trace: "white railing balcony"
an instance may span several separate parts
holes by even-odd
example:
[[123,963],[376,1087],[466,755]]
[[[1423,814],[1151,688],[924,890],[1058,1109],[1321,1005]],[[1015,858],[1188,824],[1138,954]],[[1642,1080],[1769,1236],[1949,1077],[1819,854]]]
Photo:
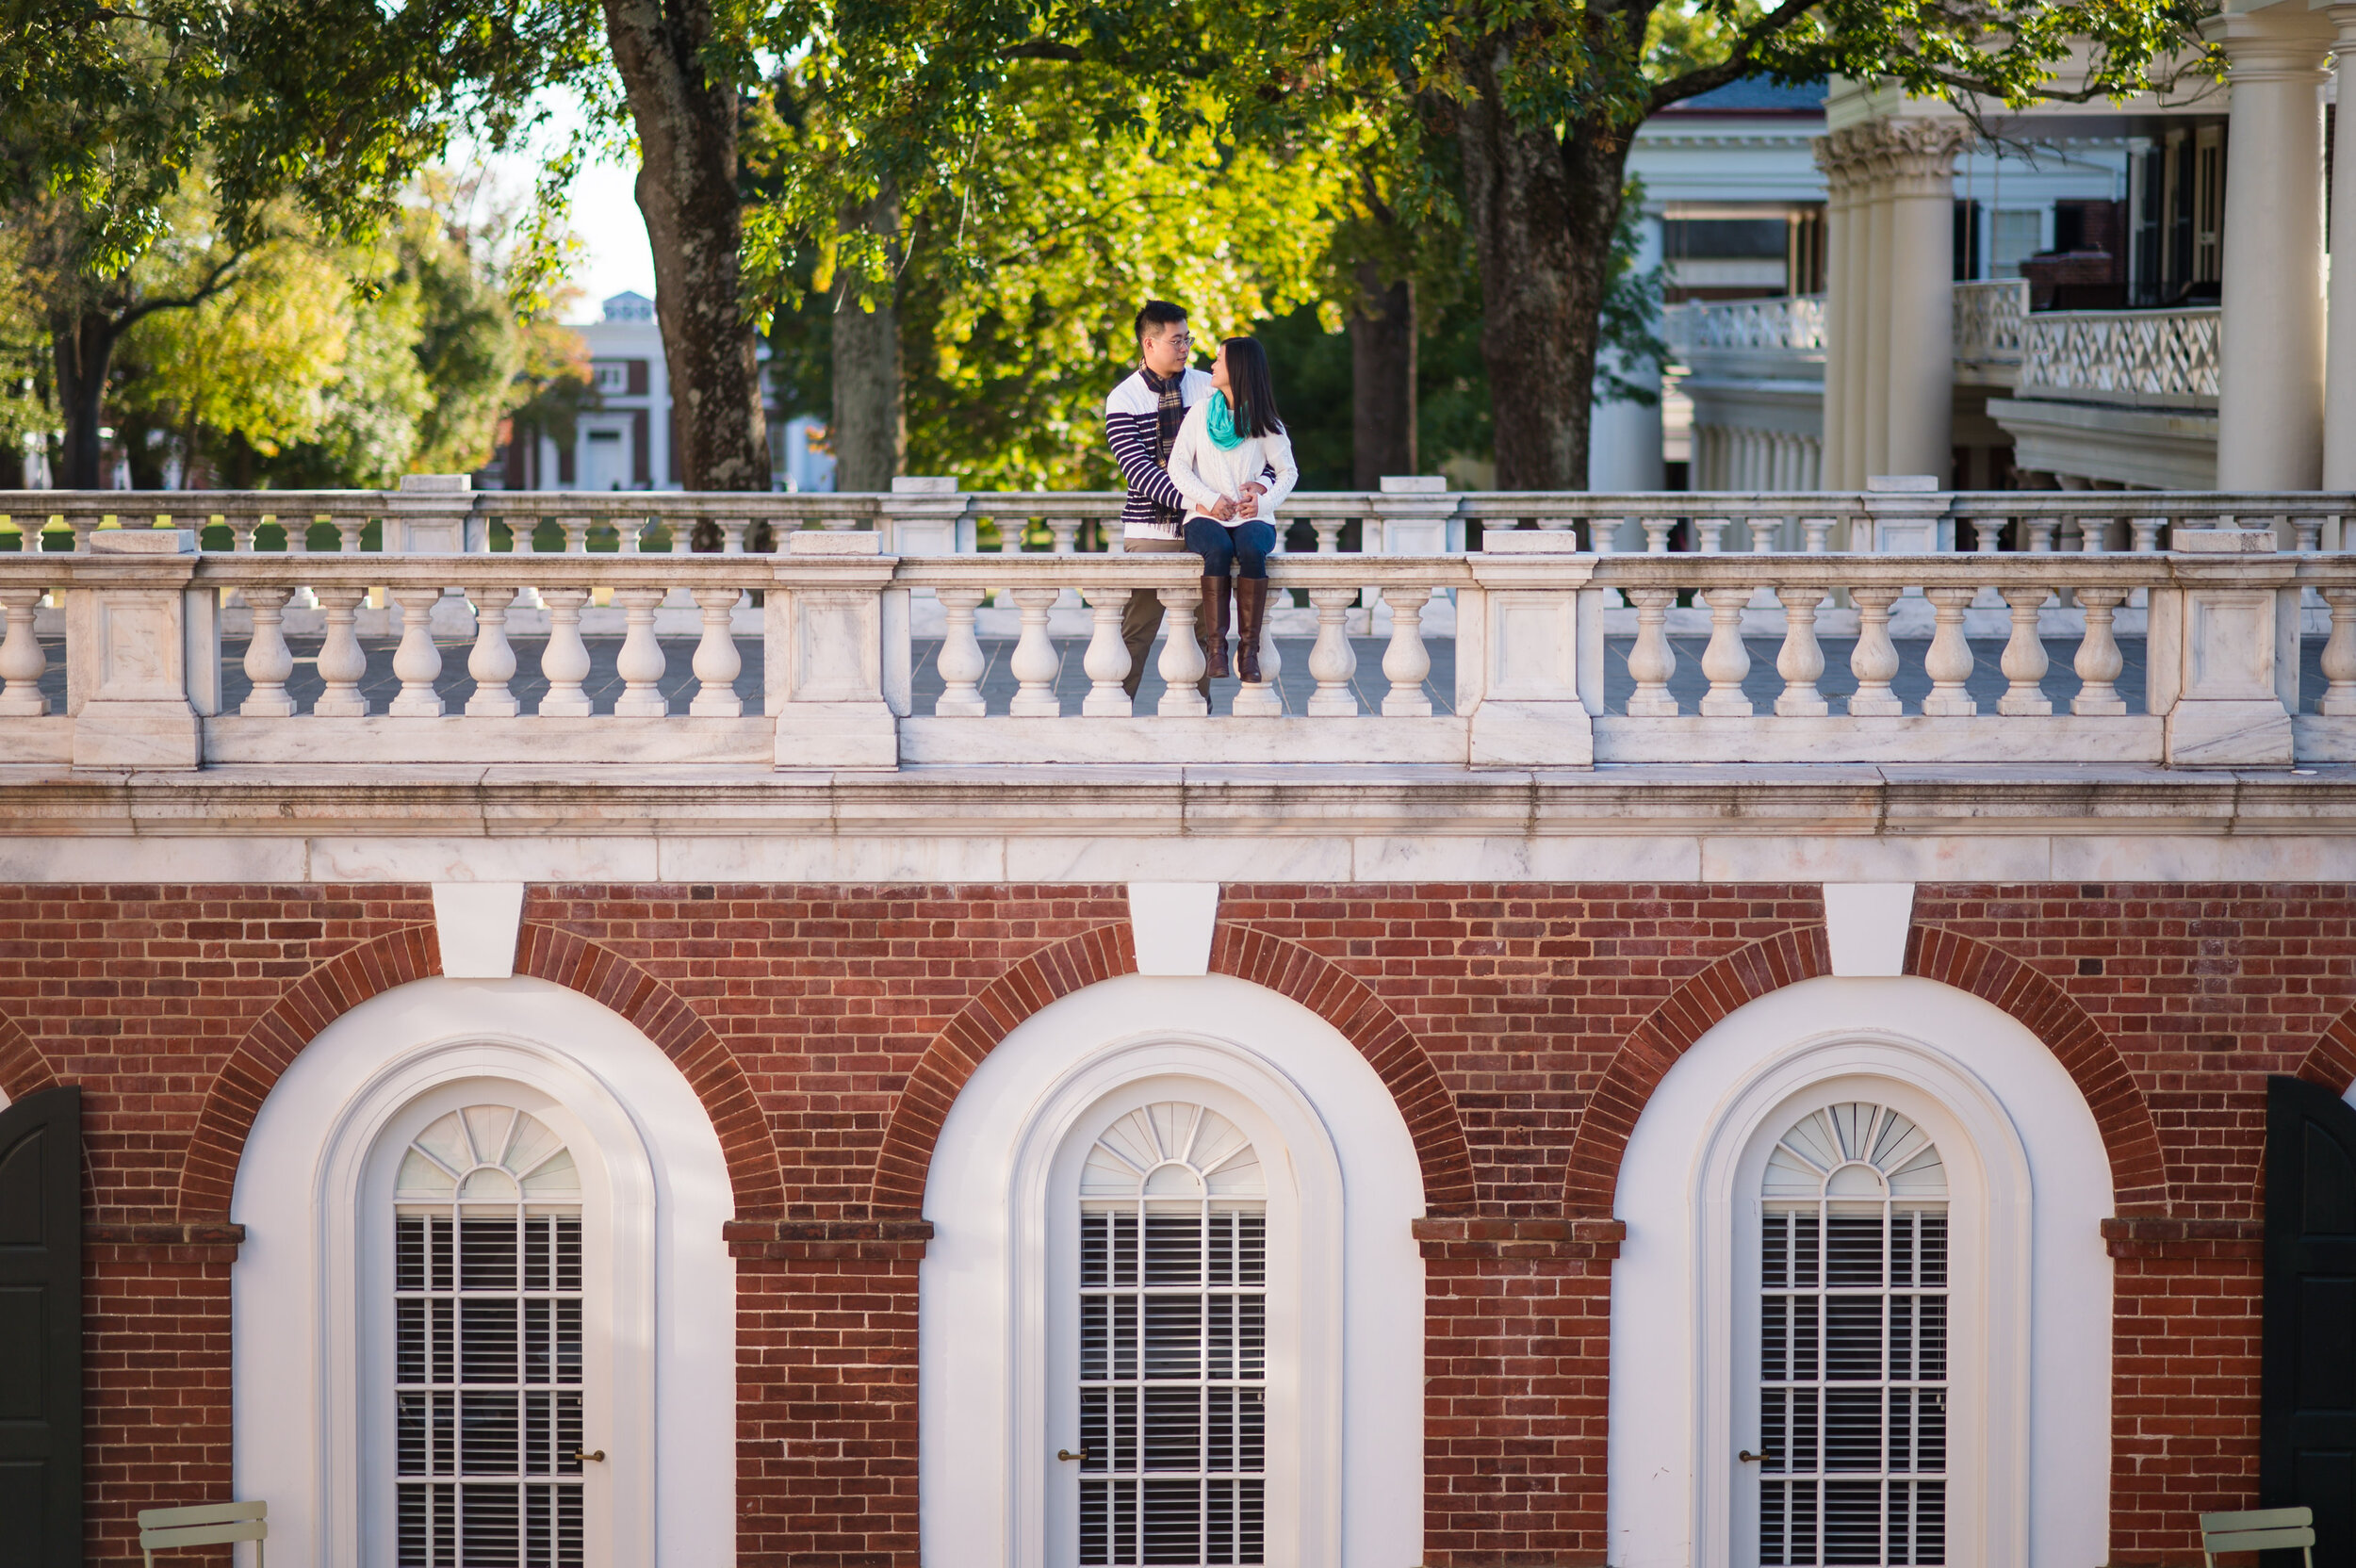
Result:
[[[240,547],[205,552],[192,527],[75,527],[73,498],[0,497],[25,524],[46,508],[80,547],[0,554],[0,761],[19,778],[246,768],[354,770],[612,768],[619,784],[650,766],[795,773],[1045,764],[1147,767],[1409,764],[1472,771],[1630,764],[2266,768],[2356,760],[2356,555],[2326,547],[2356,495],[2204,496],[2161,493],[1472,496],[1337,497],[1303,511],[1385,525],[1416,547],[1278,556],[1259,683],[1198,694],[1199,564],[1191,558],[1077,548],[1093,500],[925,492],[909,497],[147,497],[138,504],[203,507]],[[1133,591],[1157,590],[1166,618],[1133,697],[1120,618]],[[1058,548],[958,551],[957,527],[976,517],[1047,528]],[[318,508],[336,549],[284,549],[275,520]],[[736,550],[684,553],[689,524],[710,521]],[[1450,521],[1481,526],[1477,550],[1436,546]],[[406,548],[356,548],[371,529]],[[760,524],[784,547],[747,550]]]
[[2021,397],[2149,408],[2216,409],[2218,396],[2220,309],[2211,306],[2142,311],[2036,313],[2026,318],[2016,393]]
[[2029,284],[2018,278],[1966,282],[1954,285],[1952,300],[1952,334],[1956,372],[1961,378],[2010,384],[2022,359],[2024,328],[2029,317]]
[[1688,302],[1664,307],[1662,335],[1681,362],[1697,375],[1779,380],[1820,380],[1826,343],[1826,301],[1822,295],[1721,302]]

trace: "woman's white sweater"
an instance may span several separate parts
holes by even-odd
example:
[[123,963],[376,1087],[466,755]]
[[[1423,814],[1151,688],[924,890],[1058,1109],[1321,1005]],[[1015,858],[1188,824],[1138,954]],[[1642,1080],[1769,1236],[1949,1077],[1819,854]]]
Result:
[[[1206,427],[1211,399],[1206,396],[1187,410],[1166,466],[1170,478],[1187,502],[1187,517],[1207,516],[1219,499],[1241,499],[1243,485],[1258,482],[1268,486],[1252,516],[1238,516],[1226,522],[1230,528],[1248,520],[1274,521],[1278,506],[1290,495],[1300,477],[1289,440],[1282,432],[1264,437],[1247,436],[1231,449],[1221,449],[1210,437]],[[1273,468],[1273,480],[1265,477],[1265,470]]]

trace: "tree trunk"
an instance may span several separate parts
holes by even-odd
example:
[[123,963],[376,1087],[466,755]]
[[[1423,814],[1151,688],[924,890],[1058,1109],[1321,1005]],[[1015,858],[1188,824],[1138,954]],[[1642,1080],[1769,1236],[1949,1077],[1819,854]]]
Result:
[[53,355],[64,438],[57,482],[61,489],[101,489],[104,394],[118,328],[111,318],[100,311],[70,307],[52,314]]
[[[832,406],[829,434],[836,464],[835,484],[839,492],[886,491],[901,467],[906,449],[904,388],[894,286],[873,309],[862,308],[855,288],[841,289],[832,322]],[[896,192],[889,188],[846,220],[846,228],[871,225],[887,236],[897,233],[900,209]]]
[[1461,110],[1458,138],[1481,281],[1484,316],[1481,347],[1490,380],[1497,482],[1502,489],[1579,490],[1586,486],[1590,400],[1599,336],[1599,314],[1611,282],[1611,244],[1622,195],[1628,138],[1594,124],[1575,124],[1568,138],[1515,124],[1505,104],[1500,76],[1509,44],[1494,37],[1476,46],[1467,63],[1477,96]]
[[657,280],[657,305],[674,410],[676,476],[691,490],[766,490],[771,481],[754,330],[742,302],[740,279],[739,110],[735,83],[708,76],[700,52],[713,40],[713,8],[709,0],[604,0],[610,46],[630,103],[644,158],[634,189],[650,238]]
[[1366,260],[1357,269],[1358,298],[1348,323],[1352,357],[1353,399],[1353,487],[1363,491],[1377,490],[1383,477],[1414,474],[1418,468],[1416,423],[1417,327],[1415,296],[1412,280],[1385,285],[1375,263]]

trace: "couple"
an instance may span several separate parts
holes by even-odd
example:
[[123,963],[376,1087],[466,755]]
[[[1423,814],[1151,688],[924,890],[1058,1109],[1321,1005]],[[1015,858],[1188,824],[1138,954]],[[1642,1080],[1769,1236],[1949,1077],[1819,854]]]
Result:
[[[1188,367],[1192,339],[1181,306],[1149,300],[1135,318],[1141,368],[1122,381],[1105,400],[1106,435],[1129,491],[1121,517],[1124,550],[1138,553],[1193,551],[1204,560],[1197,638],[1206,656],[1207,673],[1198,687],[1207,698],[1209,678],[1227,677],[1228,593],[1234,592],[1237,674],[1244,682],[1261,682],[1260,651],[1268,589],[1266,562],[1278,537],[1274,512],[1297,483],[1298,469],[1276,406],[1265,352],[1252,337],[1229,338],[1220,344],[1209,373]],[[1162,614],[1158,596],[1151,589],[1133,593],[1124,611],[1121,633],[1131,660],[1125,689],[1134,698]]]

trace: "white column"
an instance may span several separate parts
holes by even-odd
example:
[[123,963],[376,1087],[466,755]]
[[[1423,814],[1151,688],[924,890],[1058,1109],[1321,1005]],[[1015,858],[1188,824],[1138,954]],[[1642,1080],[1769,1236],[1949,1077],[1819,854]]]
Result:
[[1868,209],[1866,253],[1862,268],[1865,318],[1859,346],[1863,360],[1864,405],[1859,483],[1865,476],[1891,472],[1888,458],[1890,392],[1890,348],[1889,338],[1890,318],[1893,218],[1887,170],[1877,125],[1858,128],[1873,136],[1873,152],[1864,158]]
[[1841,425],[1849,397],[1843,373],[1844,353],[1848,341],[1842,316],[1848,284],[1845,251],[1850,226],[1850,189],[1845,164],[1837,152],[1841,144],[1828,136],[1813,141],[1811,155],[1826,181],[1825,253],[1826,271],[1824,383],[1822,423],[1824,440],[1836,466],[1841,447]]
[[2283,3],[2255,12],[2234,11],[2209,18],[2203,34],[2222,45],[2230,62],[2217,484],[2226,490],[2315,489],[2322,479],[2325,327],[2322,284],[2322,107],[2320,95],[2332,30],[2322,15]]
[[1888,122],[1885,128],[1891,248],[1885,262],[1890,303],[1884,348],[1888,358],[1888,422],[1881,474],[1933,474],[1943,487],[1949,482],[1953,446],[1953,160],[1966,135],[1960,120],[1905,119]]
[[1841,468],[1832,481],[1834,488],[1861,489],[1865,468],[1867,367],[1872,346],[1870,302],[1872,212],[1869,170],[1857,151],[1855,131],[1840,133],[1848,150],[1844,155],[1845,180],[1849,191],[1847,230],[1842,266],[1846,279],[1841,308],[1840,349],[1844,388]]
[[2333,161],[2338,198],[2331,206],[2331,266],[2326,382],[2323,486],[2334,490],[2356,490],[2356,4],[2333,4],[2324,12],[2336,26],[2335,43],[2338,94]]

